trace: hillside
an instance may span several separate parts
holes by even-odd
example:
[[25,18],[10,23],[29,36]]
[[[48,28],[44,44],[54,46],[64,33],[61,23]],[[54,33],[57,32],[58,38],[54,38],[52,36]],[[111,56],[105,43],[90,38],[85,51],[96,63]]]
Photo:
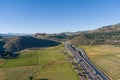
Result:
[[5,43],[1,41],[0,42],[0,53],[2,53],[4,51],[3,46]]
[[69,41],[75,45],[91,45],[102,44],[106,44],[119,45],[120,43],[120,24],[115,24],[117,25],[114,25],[102,27],[98,29],[92,31],[88,33],[89,32],[84,33],[86,32],[80,34],[76,37]]
[[71,43],[77,46],[82,45],[89,45],[102,44],[103,43],[102,40],[96,39],[95,38],[94,34],[89,34],[85,33],[87,34],[81,34],[69,41],[71,42]]
[[64,33],[56,34],[51,34],[41,33],[37,33],[32,36],[40,39],[42,39],[40,38],[45,39],[57,41],[66,41],[68,38],[68,40],[73,38],[75,36],[71,35],[63,34]]
[[95,30],[92,32],[101,32],[99,33],[104,32],[109,32],[120,31],[120,22],[119,24],[111,25],[102,27]]
[[4,51],[11,51],[9,52],[13,51],[11,52],[15,51],[18,51],[26,48],[39,47],[43,47],[54,46],[60,44],[60,43],[48,40],[42,39],[38,39],[33,37],[27,36],[16,36],[11,38],[10,39],[10,40],[6,42],[6,44],[2,47],[6,50]]

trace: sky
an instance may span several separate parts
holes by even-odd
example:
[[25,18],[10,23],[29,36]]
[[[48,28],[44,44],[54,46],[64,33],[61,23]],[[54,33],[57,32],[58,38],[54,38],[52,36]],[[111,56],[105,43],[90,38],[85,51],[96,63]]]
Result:
[[87,30],[91,30],[96,29],[100,27],[115,24],[120,23],[120,0],[0,0],[0,33],[52,33],[71,32],[82,31]]

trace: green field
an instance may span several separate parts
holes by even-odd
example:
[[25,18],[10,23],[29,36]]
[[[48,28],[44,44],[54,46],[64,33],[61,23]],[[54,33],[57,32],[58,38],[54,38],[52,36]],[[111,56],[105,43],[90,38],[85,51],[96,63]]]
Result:
[[63,52],[63,45],[61,45],[54,47],[44,48],[37,50],[29,50],[19,53],[21,54],[18,58],[14,59],[0,59],[0,80],[29,80],[28,77],[29,76],[33,75],[34,80],[79,80],[79,78],[77,74],[72,67],[71,63],[68,61],[67,54],[66,56]]
[[111,45],[95,45],[91,46],[86,45],[82,46],[79,46],[84,49],[85,49],[85,50],[92,61],[103,71],[108,75],[114,80],[119,80],[120,78],[120,47],[116,47]]

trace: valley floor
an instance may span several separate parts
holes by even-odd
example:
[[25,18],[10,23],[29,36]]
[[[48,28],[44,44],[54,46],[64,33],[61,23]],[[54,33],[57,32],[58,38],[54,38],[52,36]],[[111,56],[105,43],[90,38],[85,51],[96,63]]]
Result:
[[63,53],[63,45],[59,45],[59,46],[47,48],[43,48],[38,50],[30,50],[19,53],[21,54],[18,58],[14,59],[10,59],[4,60],[6,59],[0,59],[0,80],[29,80],[28,78],[32,76],[33,76],[34,80],[79,80],[79,78],[77,74],[74,70],[71,63],[69,61],[67,57],[68,56]]
[[113,79],[111,80],[119,80],[120,78],[120,47],[116,47],[111,45],[91,45],[93,46],[85,45],[81,45],[80,47],[84,49],[85,49],[85,50],[89,57],[92,61],[94,64],[95,64],[104,72],[109,76]]

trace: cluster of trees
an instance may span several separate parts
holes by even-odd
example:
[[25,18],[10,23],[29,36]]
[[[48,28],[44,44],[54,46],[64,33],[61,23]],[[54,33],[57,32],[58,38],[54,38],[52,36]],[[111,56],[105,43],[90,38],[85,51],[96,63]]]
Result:
[[20,54],[12,52],[0,51],[0,57],[3,58],[7,59],[10,58],[15,58]]
[[52,40],[57,41],[64,41],[72,39],[72,38],[76,36],[74,35],[67,35],[63,33],[59,34],[51,34],[41,33],[37,33],[33,35],[35,37],[41,39],[41,38],[44,39]]
[[100,33],[96,33],[86,34],[86,37],[90,38],[88,39],[96,40],[98,43],[99,45],[100,43],[107,44],[114,44],[112,45],[117,44],[119,44],[120,40],[120,31],[114,31],[116,32],[112,32]]
[[113,32],[98,33],[88,33],[85,35],[89,38],[93,38],[96,39],[94,38],[103,39],[120,39],[120,31],[115,31]]

